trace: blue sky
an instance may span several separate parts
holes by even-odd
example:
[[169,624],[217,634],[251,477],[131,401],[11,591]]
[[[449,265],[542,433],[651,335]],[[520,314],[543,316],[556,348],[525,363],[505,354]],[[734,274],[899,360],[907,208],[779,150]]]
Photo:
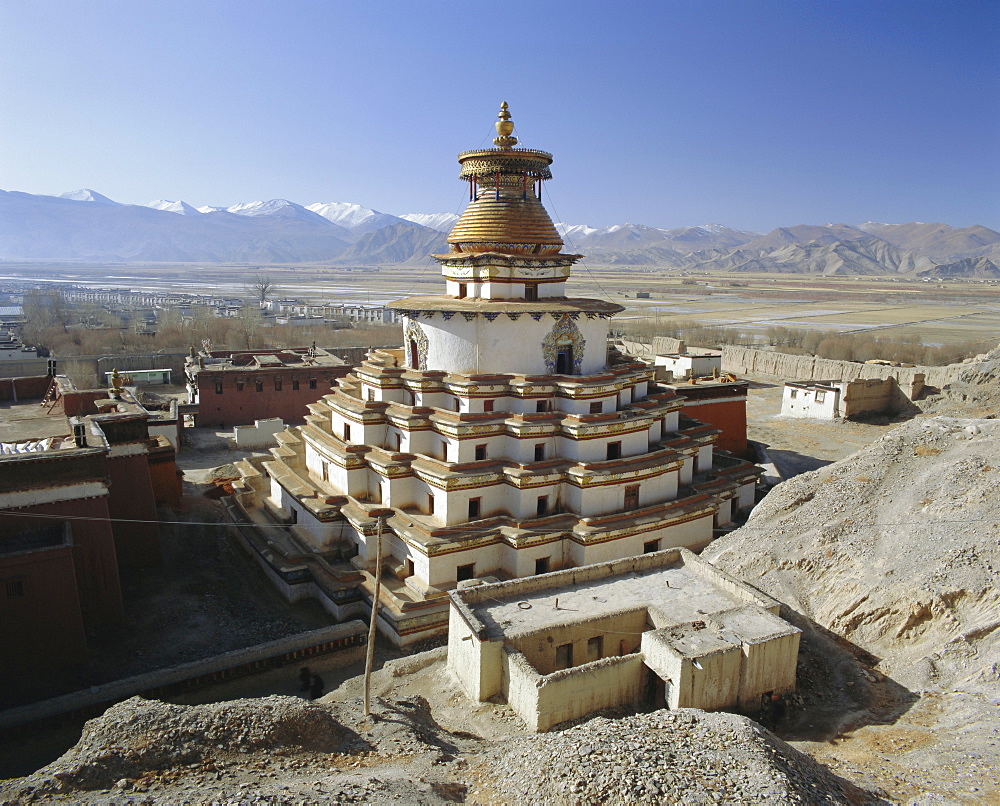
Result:
[[50,194],[88,186],[124,203],[182,199],[199,207],[281,197],[302,203],[351,200],[389,213],[460,211],[464,200],[455,154],[489,143],[498,103],[509,101],[522,145],[552,151],[556,155],[546,201],[555,220],[598,226],[626,222],[672,227],[713,222],[762,231],[797,223],[939,221],[959,227],[978,223],[1000,230],[1000,68],[997,57],[1000,2],[706,0],[642,2],[379,2],[215,0],[208,1],[0,0],[0,188]]

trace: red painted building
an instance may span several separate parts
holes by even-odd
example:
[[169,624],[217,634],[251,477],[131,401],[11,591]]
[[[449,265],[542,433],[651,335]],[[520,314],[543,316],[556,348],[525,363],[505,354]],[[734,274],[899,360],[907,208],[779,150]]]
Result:
[[746,458],[748,453],[746,406],[748,387],[747,381],[723,379],[703,379],[692,382],[663,384],[686,399],[682,412],[688,416],[721,430],[716,446],[741,458]]
[[251,425],[255,420],[278,418],[289,424],[304,422],[309,405],[329,393],[336,380],[349,372],[350,366],[344,361],[321,348],[204,352],[188,358],[185,368],[190,403],[197,403],[196,426],[228,428],[238,425]]
[[[165,436],[149,436],[150,415],[124,392],[117,399],[96,399],[78,407],[90,395],[71,395],[61,401],[60,390],[72,392],[71,384],[50,379],[51,386],[42,406],[37,402],[0,406],[0,646],[4,654],[0,669],[0,704],[32,689],[32,671],[80,664],[86,659],[86,631],[122,621],[123,609],[119,572],[123,566],[154,564],[161,560],[157,501],[178,502],[180,482],[172,446]],[[72,409],[104,412],[69,418],[62,412],[67,401]]]

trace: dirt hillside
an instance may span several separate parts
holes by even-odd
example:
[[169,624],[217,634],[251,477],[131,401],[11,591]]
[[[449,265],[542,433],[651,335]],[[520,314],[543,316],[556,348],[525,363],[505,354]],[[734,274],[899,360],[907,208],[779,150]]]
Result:
[[813,754],[842,771],[861,768],[858,780],[917,797],[956,797],[943,802],[978,802],[987,793],[1000,798],[1000,551],[1000,420],[924,417],[905,423],[847,458],[792,479],[774,488],[755,510],[745,526],[708,547],[703,556],[874,656],[875,668],[910,695],[857,716],[855,737],[840,748],[818,747]]

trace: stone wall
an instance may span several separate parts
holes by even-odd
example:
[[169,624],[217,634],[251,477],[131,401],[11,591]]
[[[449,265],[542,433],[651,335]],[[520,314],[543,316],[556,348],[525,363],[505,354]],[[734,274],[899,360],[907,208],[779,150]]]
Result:
[[956,364],[940,367],[898,367],[793,355],[744,347],[727,346],[722,349],[722,371],[740,375],[763,375],[785,380],[836,380],[851,381],[859,378],[872,379],[883,379],[894,377],[906,392],[916,379],[915,376],[923,374],[926,385],[938,388],[955,381],[966,364]]

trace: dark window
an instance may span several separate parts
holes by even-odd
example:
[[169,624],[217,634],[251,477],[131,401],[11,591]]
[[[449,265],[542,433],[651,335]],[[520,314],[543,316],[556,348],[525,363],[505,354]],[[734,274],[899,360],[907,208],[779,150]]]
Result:
[[612,442],[609,442],[607,446],[607,459],[610,460],[619,459],[621,456],[621,441],[616,441]]
[[291,513],[290,524],[296,524],[298,519],[298,510],[294,509],[291,509]]
[[588,640],[587,650],[588,662],[599,660],[603,657],[603,636],[596,636]]
[[427,515],[433,515],[435,510],[435,498],[433,494],[428,494],[427,499]]
[[398,433],[394,435],[395,451],[401,451],[402,438],[401,434]]
[[317,387],[317,380],[314,378],[309,380],[309,388],[312,389],[316,389]]
[[471,519],[477,519],[480,515],[480,510],[481,498],[477,497],[478,498],[471,498],[468,503],[468,517]]
[[345,422],[343,429],[343,435],[344,441],[350,441],[351,437],[351,426]]
[[484,400],[483,404],[483,408],[484,412],[494,412],[494,400],[490,399],[488,400]]
[[375,401],[375,393],[374,389],[368,389],[367,392],[367,400],[370,401]]
[[486,459],[487,453],[487,444],[475,445],[475,460],[480,461]]
[[294,391],[298,391],[299,389],[299,385],[300,383],[298,379],[293,379],[292,382],[292,390]]
[[458,283],[458,298],[465,298],[467,295],[467,284],[463,283]]
[[660,540],[653,540],[653,541],[644,542],[643,553],[652,553],[656,552],[660,550]]
[[223,394],[223,384],[222,380],[215,380],[215,394]]
[[590,402],[590,414],[597,414],[602,413],[603,409],[603,402]]
[[23,579],[6,580],[6,599],[23,598],[24,596],[24,592]]
[[548,496],[538,496],[536,504],[536,511],[537,517],[543,517],[548,511]]
[[626,485],[624,491],[624,502],[623,506],[626,511],[638,508],[639,502],[639,484],[633,485]]
[[462,565],[457,567],[457,572],[456,577],[457,581],[473,579],[475,575],[475,563],[470,563],[472,564]]
[[545,459],[545,444],[536,444],[534,447],[534,461],[541,461]]
[[549,573],[550,567],[550,557],[545,557],[535,559],[535,574]]
[[277,391],[281,391],[282,389],[282,380],[279,378],[275,378],[274,381],[274,390]]
[[244,381],[241,379],[237,379],[235,385],[236,391],[241,392],[244,388]]
[[263,392],[263,381],[258,379],[255,383],[256,392]]
[[573,667],[573,645],[569,643],[556,646],[556,670],[567,669]]
[[410,349],[410,368],[415,369],[419,369],[419,351],[417,343],[415,339],[410,339],[409,345]]
[[457,412],[461,410],[461,401],[460,399],[456,397],[453,402],[454,406],[454,410]]
[[536,402],[536,412],[541,413],[549,411],[550,409],[549,401],[545,400],[541,400]]
[[525,284],[525,295],[524,297],[526,301],[538,301],[538,286],[535,284]]
[[556,374],[573,374],[573,348],[570,346],[558,348],[556,356],[555,369]]

